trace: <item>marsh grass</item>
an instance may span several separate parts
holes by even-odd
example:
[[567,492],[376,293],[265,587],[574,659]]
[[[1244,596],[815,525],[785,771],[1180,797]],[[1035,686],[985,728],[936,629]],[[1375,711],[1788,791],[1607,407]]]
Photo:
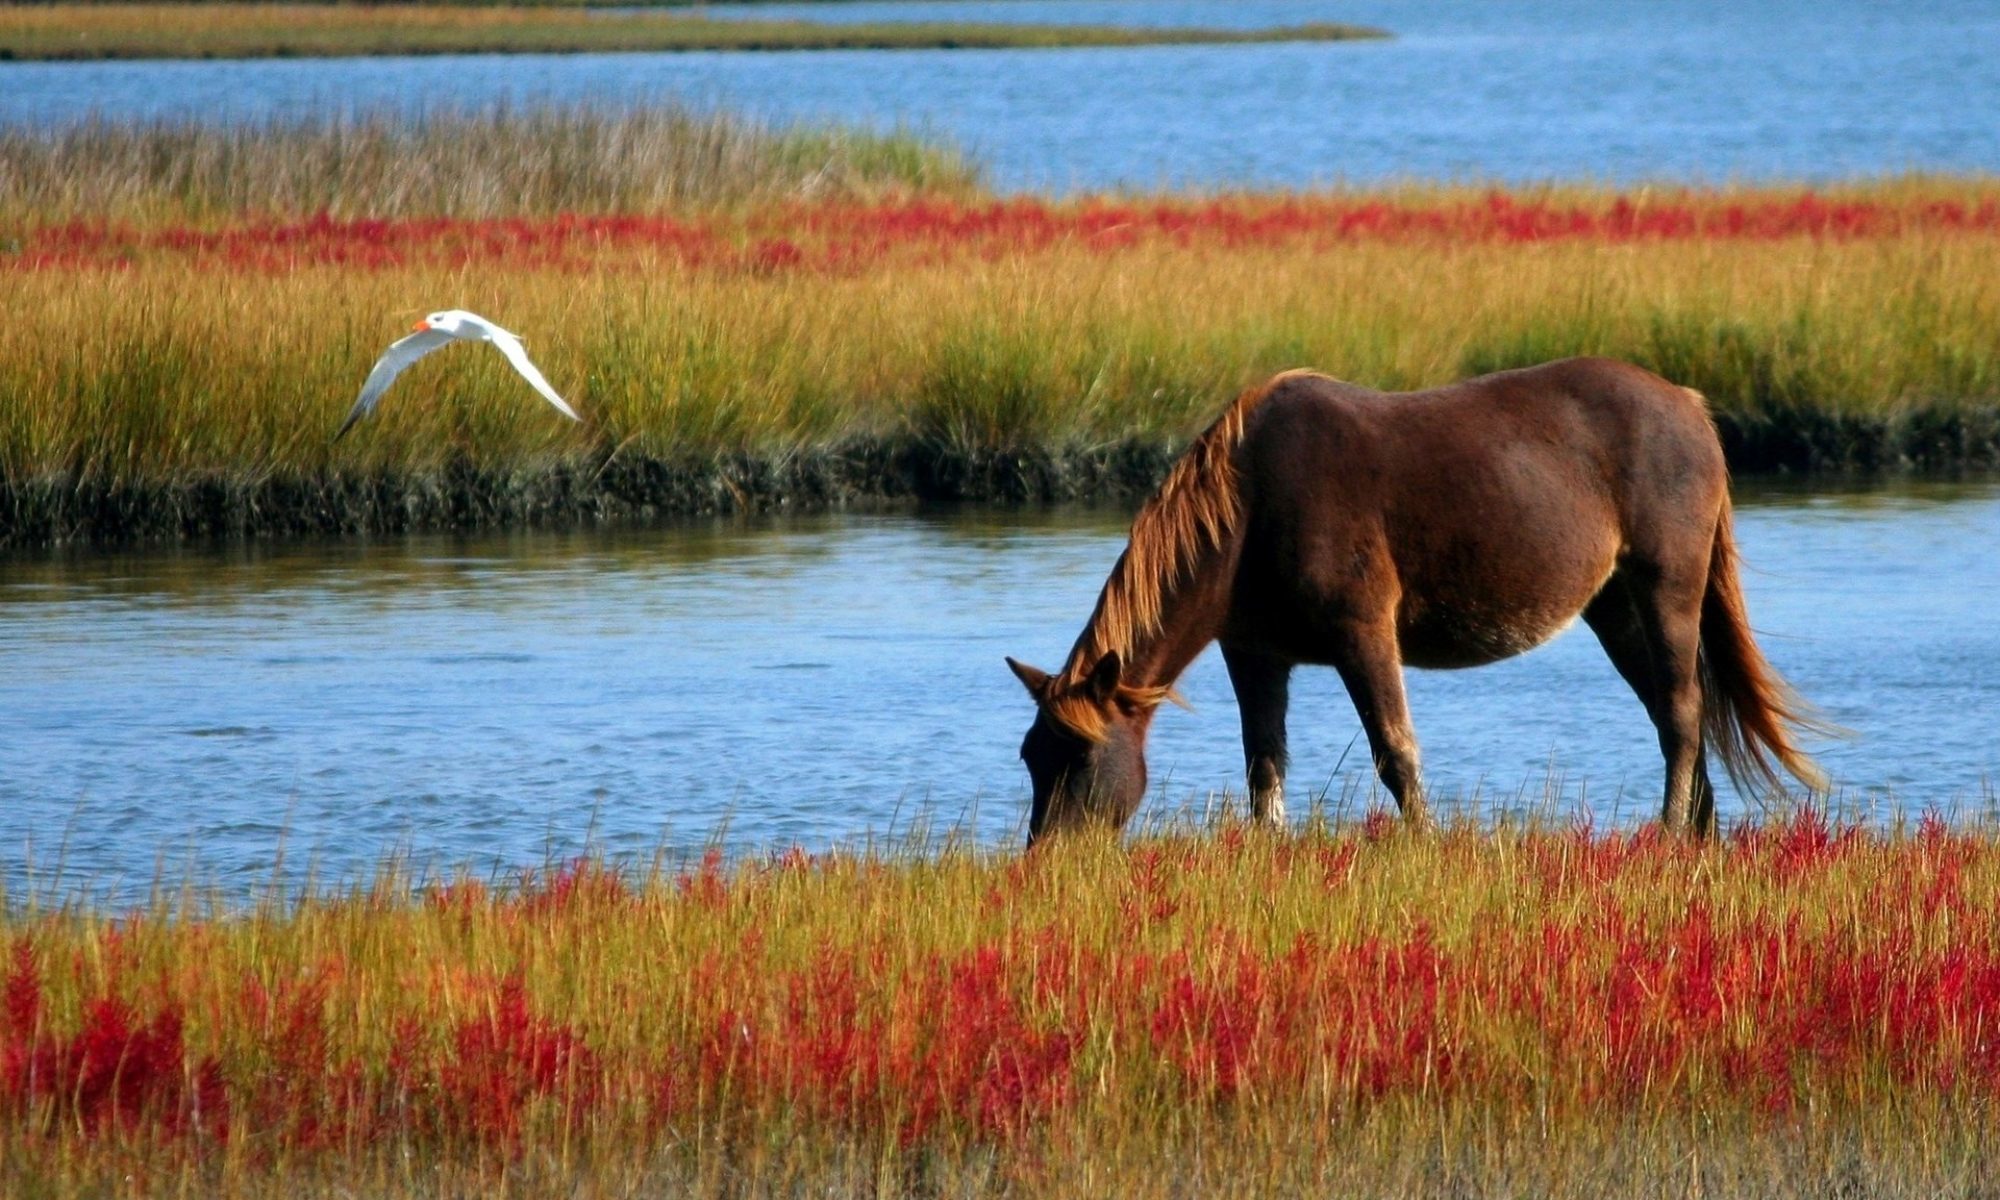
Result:
[[915,194],[964,196],[980,190],[979,170],[949,145],[905,131],[872,132],[828,125],[779,125],[668,104],[617,110],[586,105],[456,110],[443,106],[415,117],[377,113],[230,125],[171,119],[134,123],[91,119],[47,129],[0,128],[0,222],[20,228],[75,221],[216,223],[226,218],[327,216],[342,220],[414,217],[482,218],[579,212],[619,214],[758,202],[848,200]]
[[1991,828],[1924,821],[1862,829],[1808,811],[1696,848],[1641,831],[1505,822],[1412,838],[1384,813],[1276,837],[1226,821],[1131,839],[1066,838],[1026,857],[970,845],[701,860],[619,872],[588,858],[519,876],[418,878],[393,863],[372,878],[237,907],[173,887],[129,913],[49,902],[0,905],[0,1188],[11,1194],[720,1194],[1183,1195],[1223,1188],[1254,1194],[1642,1196],[1979,1195],[2000,1150],[1989,1118],[2000,1081],[1989,1033],[2000,1011],[2000,851]]
[[[1242,386],[1298,365],[1393,391],[1583,352],[1629,359],[1706,394],[1737,468],[1965,467],[2000,463],[2000,279],[1990,269],[2000,218],[1990,181],[1911,179],[1830,189],[1624,195],[1586,189],[1396,189],[1377,194],[1043,200],[986,198],[961,162],[900,138],[750,127],[726,118],[581,110],[225,129],[92,127],[0,136],[0,261],[10,312],[0,331],[0,542],[555,521],[888,497],[1012,499],[1143,493],[1168,457]],[[556,421],[496,356],[469,345],[440,351],[400,379],[377,415],[337,445],[328,440],[373,360],[418,314],[465,306],[512,328],[586,421]]]
[[[170,257],[115,268],[16,272],[10,321],[0,333],[0,460],[11,479],[61,472],[135,484],[210,472],[319,472],[341,465],[426,470],[453,456],[496,468],[557,456],[583,460],[609,447],[657,457],[801,451],[854,438],[913,438],[969,449],[1009,450],[1185,438],[1237,389],[1274,371],[1307,363],[1372,387],[1413,388],[1575,352],[1627,357],[1704,392],[1723,417],[1750,425],[1810,415],[1879,422],[2000,402],[2000,282],[1987,267],[1989,240],[1915,237],[1882,241],[1511,246],[1345,245],[1309,251],[1143,247],[1108,255],[1083,246],[848,272],[691,269],[638,252],[583,270],[466,263],[359,272],[316,265],[281,274],[205,269],[198,288]],[[337,446],[325,442],[375,355],[424,310],[466,306],[525,334],[535,358],[588,418],[580,428],[550,420],[496,356],[456,346],[413,367],[373,420]]]
[[1064,47],[1291,41],[1340,41],[1387,36],[1383,31],[1354,25],[1322,23],[1252,30],[925,22],[822,23],[803,21],[715,20],[681,11],[583,11],[579,6],[418,4],[381,5],[228,3],[108,4],[52,3],[0,8],[0,59],[236,58],[485,53],[846,50],[869,49],[1043,49]]

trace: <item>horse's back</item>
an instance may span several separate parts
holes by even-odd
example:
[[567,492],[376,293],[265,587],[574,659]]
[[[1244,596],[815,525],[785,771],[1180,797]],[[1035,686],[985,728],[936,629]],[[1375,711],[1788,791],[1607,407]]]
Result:
[[1565,493],[1594,493],[1622,511],[1672,504],[1689,492],[1711,494],[1727,480],[1721,449],[1701,396],[1640,367],[1612,359],[1584,357],[1489,374],[1418,392],[1385,393],[1310,372],[1289,372],[1274,379],[1246,431],[1246,451],[1269,481],[1310,487],[1336,476],[1349,499],[1392,502],[1399,497],[1449,495],[1537,482]]
[[1329,612],[1395,605],[1408,661],[1418,665],[1467,665],[1506,656],[1540,642],[1578,613],[1624,557],[1679,554],[1691,536],[1709,537],[1727,483],[1719,447],[1700,397],[1630,363],[1584,357],[1483,376],[1425,391],[1387,394],[1304,372],[1277,377],[1250,418],[1239,460],[1256,547],[1250,568],[1268,571],[1264,586]]

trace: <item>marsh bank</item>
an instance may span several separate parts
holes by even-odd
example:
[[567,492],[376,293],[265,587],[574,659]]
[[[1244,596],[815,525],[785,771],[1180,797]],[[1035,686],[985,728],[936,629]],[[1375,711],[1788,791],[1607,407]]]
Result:
[[[877,438],[763,455],[745,453],[675,458],[600,451],[589,457],[503,470],[459,458],[436,470],[213,477],[142,484],[63,476],[0,480],[0,548],[188,539],[635,525],[666,517],[775,512],[882,511],[936,503],[1025,504],[1137,501],[1157,485],[1183,445],[1164,439],[1130,440],[1110,445],[970,449],[915,438]],[[1876,414],[1804,411],[1753,419],[1717,414],[1717,427],[1733,472],[1756,476],[1816,475],[1831,486],[1882,475],[1934,475],[2000,469],[2000,407],[1975,406]]]

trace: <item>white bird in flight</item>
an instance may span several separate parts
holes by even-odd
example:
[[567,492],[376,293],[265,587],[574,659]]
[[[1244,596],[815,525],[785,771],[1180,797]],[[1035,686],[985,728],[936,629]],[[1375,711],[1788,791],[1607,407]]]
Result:
[[501,351],[518,373],[567,418],[579,420],[577,413],[557,394],[530,359],[517,336],[481,316],[464,310],[435,311],[416,324],[412,333],[391,344],[373,366],[356,401],[334,438],[338,440],[359,420],[373,411],[383,393],[403,370],[431,352],[455,340],[488,342]]

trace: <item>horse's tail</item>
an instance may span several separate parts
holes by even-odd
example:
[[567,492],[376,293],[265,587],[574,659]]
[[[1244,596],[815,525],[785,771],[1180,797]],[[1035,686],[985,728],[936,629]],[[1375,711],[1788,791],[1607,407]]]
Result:
[[1810,790],[1824,790],[1827,780],[1820,768],[1792,742],[1793,731],[1834,732],[1764,659],[1753,638],[1739,581],[1730,505],[1726,497],[1714,533],[1707,584],[1701,611],[1699,664],[1705,734],[1731,779],[1746,795],[1767,796],[1782,792],[1779,767]]

